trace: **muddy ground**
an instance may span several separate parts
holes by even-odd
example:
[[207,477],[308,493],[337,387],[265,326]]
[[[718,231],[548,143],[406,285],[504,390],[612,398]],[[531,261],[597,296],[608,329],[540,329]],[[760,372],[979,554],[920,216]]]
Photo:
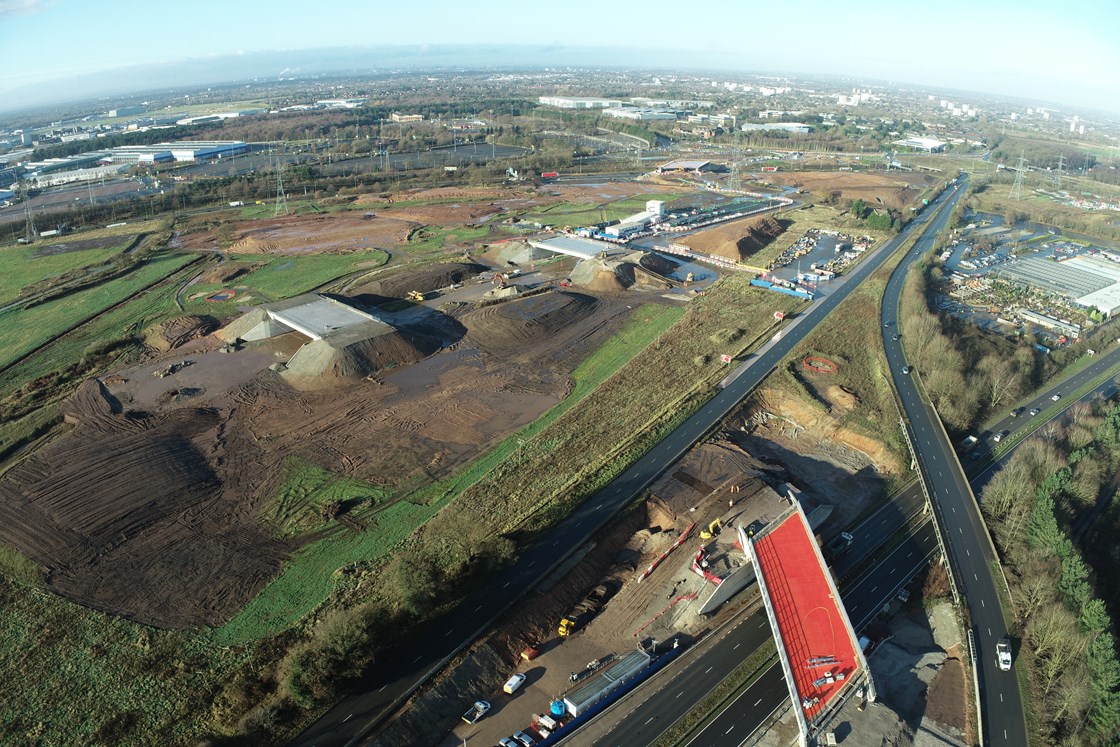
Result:
[[[284,336],[223,353],[214,337],[197,338],[148,363],[87,382],[66,407],[73,429],[10,470],[0,482],[0,537],[47,569],[50,586],[63,595],[95,608],[161,627],[221,625],[277,573],[297,542],[279,539],[262,518],[278,492],[285,464],[293,457],[383,487],[443,477],[519,427],[530,422],[569,393],[571,371],[626,319],[628,305],[579,293],[549,293],[478,309],[455,320],[423,305],[400,312],[408,323],[445,338],[450,347],[412,366],[379,372],[375,380],[343,384],[324,391],[296,391],[267,367],[290,356],[298,344],[286,345]],[[190,359],[193,363],[164,378],[152,375],[171,363]]]
[[687,236],[679,241],[697,251],[727,258],[737,262],[749,262],[751,256],[767,246],[783,233],[788,222],[769,216],[763,216],[738,220],[716,225]]
[[776,183],[820,193],[839,192],[842,201],[861,199],[870,207],[881,206],[898,209],[909,206],[923,189],[938,182],[937,178],[930,175],[913,172],[893,171],[886,173],[812,171],[814,172],[783,172],[766,175],[769,180]]

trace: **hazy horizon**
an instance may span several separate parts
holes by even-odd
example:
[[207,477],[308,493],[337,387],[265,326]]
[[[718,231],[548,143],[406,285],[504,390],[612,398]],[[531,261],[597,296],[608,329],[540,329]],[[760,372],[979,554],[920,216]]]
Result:
[[285,74],[362,74],[394,68],[600,66],[736,73],[845,76],[922,87],[967,91],[1114,112],[1120,110],[1120,83],[1113,74],[1120,62],[1120,47],[1109,34],[1120,25],[1120,9],[1096,0],[1081,5],[1076,16],[1061,13],[1045,2],[998,3],[981,8],[959,0],[948,0],[934,9],[900,9],[882,0],[872,0],[850,7],[809,0],[790,13],[784,6],[749,8],[715,2],[700,12],[681,13],[679,5],[659,1],[602,5],[582,0],[566,3],[563,22],[553,6],[523,7],[511,12],[492,2],[463,12],[461,4],[435,0],[415,8],[375,7],[353,0],[332,3],[327,10],[313,13],[255,0],[235,5],[199,0],[187,7],[140,6],[120,0],[92,4],[68,0],[0,0],[0,40],[10,59],[27,62],[0,80],[0,108],[10,112],[102,96],[275,77]]

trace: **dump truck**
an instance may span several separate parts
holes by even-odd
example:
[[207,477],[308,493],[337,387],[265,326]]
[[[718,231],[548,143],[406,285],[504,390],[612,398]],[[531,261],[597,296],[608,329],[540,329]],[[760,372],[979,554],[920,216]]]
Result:
[[563,636],[568,636],[580,629],[596,615],[612,594],[612,588],[606,584],[600,584],[593,589],[562,618],[558,627],[558,635]]
[[407,292],[407,299],[411,301],[419,303],[425,301],[425,294],[416,290],[412,290]]

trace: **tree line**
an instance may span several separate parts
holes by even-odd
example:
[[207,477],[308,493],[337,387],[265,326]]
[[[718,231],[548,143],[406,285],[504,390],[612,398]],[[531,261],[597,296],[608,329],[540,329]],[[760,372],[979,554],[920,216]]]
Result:
[[1090,550],[1100,540],[1115,548],[1114,534],[1102,536],[1088,527],[1111,532],[1117,528],[1112,517],[1100,521],[1100,508],[1111,505],[1120,458],[1120,403],[1077,404],[1065,420],[1046,425],[1041,436],[1025,443],[982,491],[982,507],[1003,560],[1012,596],[1018,665],[1028,667],[1027,683],[1041,737],[1047,743],[1065,747],[1114,744],[1120,721],[1120,662],[1116,653],[1115,620],[1120,608],[1116,557]]

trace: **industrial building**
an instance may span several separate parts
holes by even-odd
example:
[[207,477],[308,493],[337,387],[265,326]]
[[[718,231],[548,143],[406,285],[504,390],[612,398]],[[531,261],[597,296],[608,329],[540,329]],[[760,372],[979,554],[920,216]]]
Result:
[[710,161],[704,160],[697,160],[677,159],[658,166],[658,172],[663,173],[677,171],[682,171],[698,173],[715,170],[715,166]]
[[679,118],[679,113],[675,111],[656,109],[651,109],[624,107],[617,108],[608,108],[604,110],[604,114],[615,118],[628,119],[640,121],[666,120],[673,121]]
[[116,163],[157,163],[175,161],[191,161],[210,160],[248,153],[250,145],[242,141],[178,141],[150,145],[122,146],[98,154],[98,160]]
[[937,140],[932,138],[916,137],[909,138],[893,141],[892,144],[930,153],[942,152],[947,144],[946,142]]
[[782,131],[797,134],[807,134],[811,132],[811,126],[803,123],[783,122],[760,124],[746,123],[741,126],[741,130],[745,132],[754,131]]
[[605,228],[604,233],[613,238],[625,238],[634,233],[643,231],[663,219],[665,214],[663,201],[655,200],[648,200],[644,211],[630,216],[616,224]]
[[402,114],[394,111],[390,116],[391,121],[399,123],[416,122],[423,121],[424,117],[422,114]]
[[1017,313],[1024,321],[1043,328],[1063,334],[1075,339],[1079,337],[1081,332],[1081,325],[1068,322],[1046,315],[1041,314],[1025,308],[1020,308]]
[[1098,309],[1103,315],[1112,316],[1120,307],[1120,268],[1115,263],[1093,258],[1079,256],[1060,262],[1048,259],[1033,257],[1009,262],[999,267],[994,273],[998,277],[1024,287],[1046,291],[1067,299],[1081,307]]
[[586,97],[540,96],[537,102],[542,105],[566,109],[603,109],[624,106],[624,102],[617,99]]

